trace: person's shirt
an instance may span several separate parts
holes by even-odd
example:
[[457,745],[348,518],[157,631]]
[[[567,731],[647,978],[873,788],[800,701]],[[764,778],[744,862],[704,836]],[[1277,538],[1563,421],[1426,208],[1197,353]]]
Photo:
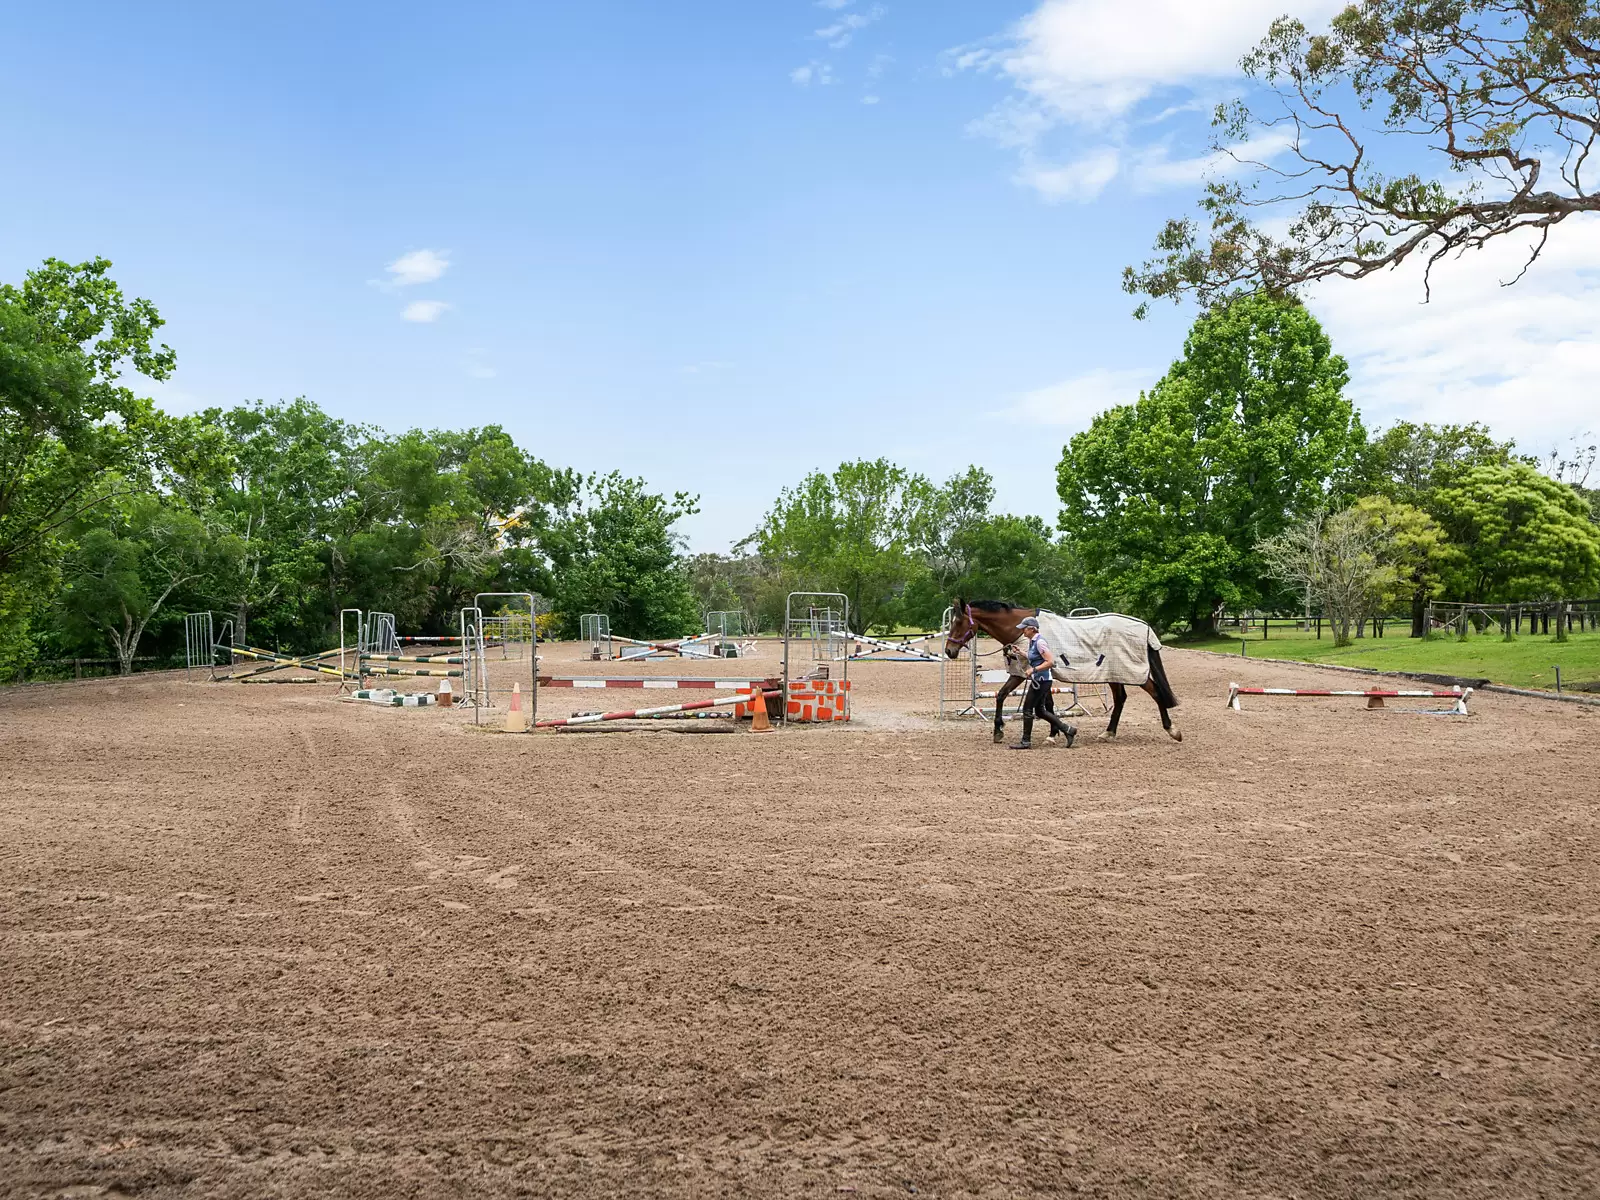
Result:
[[1045,655],[1052,652],[1048,643],[1039,632],[1035,632],[1029,637],[1028,654],[1028,660],[1036,676],[1045,663]]

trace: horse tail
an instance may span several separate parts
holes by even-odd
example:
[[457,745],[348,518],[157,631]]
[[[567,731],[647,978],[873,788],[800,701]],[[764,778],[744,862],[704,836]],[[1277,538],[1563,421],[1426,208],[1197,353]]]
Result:
[[1170,709],[1179,706],[1179,701],[1172,689],[1163,665],[1160,650],[1151,649],[1148,654],[1151,680],[1154,685],[1157,702],[1164,708]]

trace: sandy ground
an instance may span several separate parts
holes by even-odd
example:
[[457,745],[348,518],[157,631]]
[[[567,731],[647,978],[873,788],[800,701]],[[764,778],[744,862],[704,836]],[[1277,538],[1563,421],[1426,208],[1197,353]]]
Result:
[[[1013,753],[991,744],[981,723],[936,723],[937,666],[853,663],[857,723],[754,734],[495,735],[468,730],[463,714],[332,703],[328,689],[188,683],[177,677],[35,686],[0,693],[0,1186],[5,1196],[821,1196],[1590,1197],[1600,1194],[1600,870],[1596,834],[1600,712],[1507,696],[1477,696],[1469,720],[1364,710],[1357,700],[1262,700],[1225,712],[1226,682],[1348,687],[1351,676],[1168,651],[1185,742],[1167,740],[1146,697],[1132,697],[1119,741]],[[544,693],[541,708],[633,708],[641,693]],[[693,664],[692,674],[719,675],[758,664]],[[573,649],[554,647],[546,670],[572,665]],[[690,664],[653,664],[633,672],[691,673]]]

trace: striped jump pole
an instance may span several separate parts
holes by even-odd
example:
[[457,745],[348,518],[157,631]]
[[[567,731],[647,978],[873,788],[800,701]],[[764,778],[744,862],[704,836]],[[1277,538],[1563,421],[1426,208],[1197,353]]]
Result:
[[366,662],[429,663],[462,664],[465,660],[460,656],[437,655],[411,656],[393,655],[363,655],[361,661]]
[[[1075,694],[1075,688],[1068,686],[1053,686],[1051,690],[1052,695]],[[999,694],[998,690],[992,691],[982,691],[975,693],[974,698],[979,699],[997,698]],[[1022,690],[1019,684],[1019,688],[1014,690],[1012,694]]]
[[322,664],[320,660],[329,655],[325,654],[302,658],[278,655],[272,652],[243,647],[218,644],[214,649],[227,651],[233,654],[264,662],[262,667],[239,678],[246,678],[250,675],[269,673],[276,670],[299,669],[331,675],[342,679],[346,677],[344,672]]
[[541,688],[678,690],[683,689],[734,690],[749,691],[756,687],[780,687],[780,681],[774,678],[758,679],[735,679],[665,678],[635,677],[616,678],[598,677],[563,677],[541,676],[538,681]]
[[1449,699],[1455,702],[1450,711],[1452,715],[1468,715],[1467,702],[1474,689],[1457,687],[1448,690],[1426,689],[1365,689],[1361,690],[1272,688],[1246,687],[1230,682],[1228,707],[1234,711],[1242,711],[1240,697],[1244,695],[1326,697],[1363,697],[1367,699],[1367,709],[1383,708],[1385,698],[1424,698]]
[[[887,641],[859,634],[849,635],[859,645],[870,645],[873,649],[863,651],[859,650],[850,655],[851,659],[861,658],[865,659],[876,653],[887,651],[893,651],[907,656],[899,661],[925,661],[936,662],[941,661],[937,655],[912,648],[910,641],[898,643]],[[913,639],[921,642],[927,638]],[[879,660],[883,661],[896,661],[898,660]]]
[[[681,657],[715,657],[698,644],[721,636],[715,633],[662,641],[651,641],[627,638],[613,633],[610,640],[621,643],[640,652],[629,654],[625,651],[619,654],[619,659],[644,657],[651,653],[677,654]],[[687,647],[691,653],[684,653]]]
[[535,722],[534,728],[550,728],[571,727],[632,718],[649,718],[665,714],[694,711],[740,704],[752,703],[758,695],[768,699],[782,696],[782,690],[748,690],[734,696],[681,704],[581,716]]
[[385,667],[375,667],[366,665],[367,660],[363,660],[360,671],[363,675],[420,677],[463,677],[463,670],[450,670],[416,669]]

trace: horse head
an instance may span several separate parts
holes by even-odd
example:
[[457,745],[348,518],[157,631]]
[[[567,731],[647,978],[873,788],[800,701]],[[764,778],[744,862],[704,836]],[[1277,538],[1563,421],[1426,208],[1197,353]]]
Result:
[[951,621],[945,644],[945,652],[948,658],[956,659],[962,651],[980,632],[971,607],[964,599],[957,597],[953,603],[951,609]]

